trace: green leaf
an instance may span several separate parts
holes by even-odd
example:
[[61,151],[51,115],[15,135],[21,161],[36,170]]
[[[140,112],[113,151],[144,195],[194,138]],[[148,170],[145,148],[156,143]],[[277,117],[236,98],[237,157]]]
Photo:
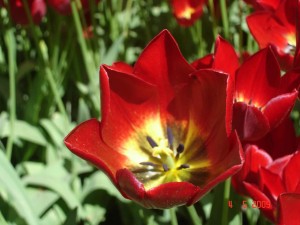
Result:
[[120,48],[123,44],[124,40],[124,36],[122,34],[113,44],[108,50],[105,56],[104,56],[102,64],[106,64],[110,65],[117,60],[117,58],[121,48]]
[[78,200],[74,194],[66,181],[66,179],[60,179],[54,176],[50,176],[47,174],[39,174],[41,175],[28,176],[24,177],[24,180],[26,184],[42,187],[47,188],[57,193],[66,203],[70,209],[73,209],[74,207],[78,207],[80,204]]
[[[15,137],[30,142],[40,145],[45,146],[47,143],[46,139],[45,139],[40,130],[36,127],[32,125],[31,125],[25,121],[20,120],[16,120],[14,125],[15,125],[14,131]],[[10,134],[10,128],[9,123],[5,123],[4,126],[1,136],[2,138],[4,137],[8,137]]]
[[88,106],[87,105],[83,99],[81,97],[79,100],[78,113],[78,115],[77,122],[80,123],[90,118],[91,118],[91,117]]
[[0,224],[3,225],[8,225],[8,224],[2,214],[0,210]]
[[39,225],[39,220],[37,216],[33,210],[33,206],[28,197],[24,185],[21,181],[18,175],[10,163],[5,156],[2,150],[0,148],[0,186],[7,194],[11,205],[13,205],[15,209],[22,218],[26,221],[28,225]]
[[105,219],[106,209],[97,205],[85,204],[83,208],[84,208],[84,213],[85,217],[88,222],[88,224],[93,225],[97,225],[104,221],[105,221]]
[[112,183],[108,177],[102,172],[100,171],[98,171],[93,174],[93,175],[86,179],[85,180],[85,181],[82,193],[81,199],[85,199],[89,193],[90,193],[96,190],[103,190],[107,191],[110,195],[115,197],[119,200],[123,202],[130,202],[123,197]]
[[33,201],[35,206],[34,209],[35,213],[40,216],[42,216],[48,209],[52,207],[55,202],[58,201],[59,197],[60,196],[56,193],[52,191],[46,190],[48,189],[34,188],[28,188],[27,190],[29,199],[30,199],[32,203]]

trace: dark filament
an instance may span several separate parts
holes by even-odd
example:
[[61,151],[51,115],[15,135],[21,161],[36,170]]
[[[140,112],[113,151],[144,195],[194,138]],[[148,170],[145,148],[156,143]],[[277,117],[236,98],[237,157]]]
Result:
[[146,138],[151,147],[153,148],[158,146],[156,142],[149,136],[146,137]]
[[142,162],[138,164],[145,166],[150,166],[154,167],[158,165],[151,162]]
[[169,170],[168,166],[167,165],[163,163],[162,165],[165,172]]
[[171,128],[169,127],[167,127],[167,136],[170,149],[173,149],[173,139],[174,139]]

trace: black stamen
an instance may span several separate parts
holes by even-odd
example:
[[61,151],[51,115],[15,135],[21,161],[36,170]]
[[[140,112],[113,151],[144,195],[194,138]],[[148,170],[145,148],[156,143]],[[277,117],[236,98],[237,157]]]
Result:
[[252,103],[252,99],[250,99],[248,104],[251,105]]
[[171,128],[169,127],[167,127],[167,136],[169,144],[170,149],[173,149],[173,137],[174,139]]
[[168,166],[166,164],[162,164],[163,168],[165,172],[169,170]]
[[178,166],[178,169],[186,169],[191,167],[187,164],[182,164],[182,166],[181,164],[179,168]]
[[146,137],[146,138],[148,142],[152,148],[156,147],[159,145],[149,136]]
[[145,166],[150,166],[154,167],[158,165],[151,162],[141,162],[138,164]]
[[184,145],[180,143],[177,148],[176,151],[177,151],[177,155],[181,154],[184,150]]

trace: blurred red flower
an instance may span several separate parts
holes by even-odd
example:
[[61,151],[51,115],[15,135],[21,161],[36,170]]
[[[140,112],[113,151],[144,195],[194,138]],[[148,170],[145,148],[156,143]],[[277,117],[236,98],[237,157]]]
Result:
[[300,194],[292,193],[284,193],[279,196],[278,204],[279,208],[278,209],[278,215],[279,217],[277,225],[299,225],[299,218],[300,198]]
[[226,100],[232,104],[231,94],[226,94],[228,76],[226,74],[209,69],[196,70],[184,59],[174,39],[168,31],[162,31],[158,36],[154,38],[141,54],[134,67],[120,62],[109,66],[105,65],[101,66],[100,73],[102,96],[102,119],[100,123],[95,119],[84,122],[74,129],[65,139],[66,146],[77,155],[91,162],[105,172],[124,196],[148,208],[168,208],[178,205],[192,205],[214,186],[234,174],[241,168],[243,160],[243,152],[235,132],[231,132],[226,117],[230,117],[226,109]]
[[[72,13],[71,6],[70,2],[72,1],[70,0],[48,0],[48,4],[55,10],[59,13],[63,15],[68,15]],[[85,11],[85,12],[89,10],[89,0],[80,0],[83,11]],[[94,0],[96,5],[97,4],[98,4],[100,0]]]
[[[25,7],[22,0],[15,0],[13,1],[8,1],[10,12],[11,17],[14,22],[18,24],[25,25],[29,24],[29,20],[27,15],[26,12]],[[46,4],[44,0],[28,0],[28,7],[31,14],[32,19],[35,24],[39,24],[46,13]]]
[[262,10],[258,10],[249,16],[247,18],[247,23],[252,34],[258,43],[261,48],[265,48],[270,44],[274,49],[280,63],[281,67],[285,70],[292,68],[293,64],[294,56],[296,48],[296,22],[300,20],[297,12],[298,8],[298,4],[297,0],[283,0],[281,1],[258,1],[260,6],[261,6]]
[[237,175],[233,176],[232,183],[235,188],[238,192],[249,196],[256,201],[270,202],[270,207],[264,207],[260,209],[264,214],[268,218],[275,223],[277,219],[277,201],[280,194],[287,192],[296,193],[300,193],[300,178],[299,174],[300,166],[300,152],[296,152],[293,154],[287,155],[273,160],[271,156],[265,151],[258,148],[254,145],[248,145],[245,151],[245,163],[241,171]]
[[173,11],[173,13],[176,19],[180,25],[185,26],[191,26],[196,20],[202,16],[203,10],[203,6],[206,4],[207,0],[171,0],[171,4]]

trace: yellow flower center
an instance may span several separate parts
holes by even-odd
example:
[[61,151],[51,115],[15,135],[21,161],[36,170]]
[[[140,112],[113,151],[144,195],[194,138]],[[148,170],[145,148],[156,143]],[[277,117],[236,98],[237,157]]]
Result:
[[179,18],[181,18],[189,20],[191,19],[192,15],[195,11],[194,9],[190,7],[186,7],[184,11],[181,11],[183,12],[179,14]]
[[[143,183],[146,189],[149,189],[164,183],[171,182],[176,182],[187,181],[199,186],[205,183],[209,177],[209,171],[210,163],[207,157],[203,141],[200,137],[199,130],[195,127],[193,123],[182,123],[174,125],[164,126],[161,124],[159,120],[148,120],[139,131],[132,136],[125,146],[125,154],[135,162],[134,164],[128,167],[135,175],[139,181]],[[150,126],[148,122],[152,123]]]
[[287,41],[287,45],[284,50],[285,53],[290,54],[294,54],[296,49],[296,37],[295,33],[290,33],[285,36],[285,37]]

